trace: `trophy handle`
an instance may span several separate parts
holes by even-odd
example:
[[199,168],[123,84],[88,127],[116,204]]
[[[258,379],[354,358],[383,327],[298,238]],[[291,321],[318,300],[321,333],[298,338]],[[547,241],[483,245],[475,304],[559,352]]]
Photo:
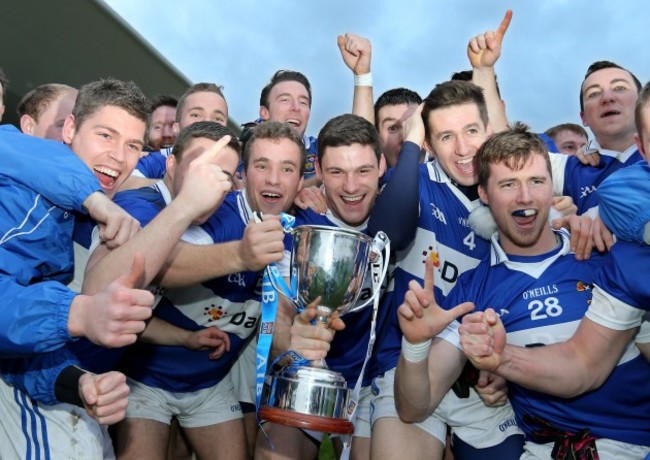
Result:
[[[372,264],[371,269],[372,271],[375,266],[380,266],[379,277],[376,283],[373,279],[373,293],[366,301],[359,305],[356,305],[348,311],[353,312],[363,309],[376,299],[381,294],[381,287],[387,273],[390,259],[390,241],[385,233],[380,230],[375,236],[372,243],[370,262]],[[371,276],[375,276],[374,271]]]
[[[276,266],[272,265],[267,265],[266,270],[268,275],[268,279],[270,283],[274,290],[290,301],[295,307],[299,312],[301,308],[298,302],[298,296],[297,291],[294,295],[290,289],[287,285]],[[290,279],[290,286],[293,285]]]

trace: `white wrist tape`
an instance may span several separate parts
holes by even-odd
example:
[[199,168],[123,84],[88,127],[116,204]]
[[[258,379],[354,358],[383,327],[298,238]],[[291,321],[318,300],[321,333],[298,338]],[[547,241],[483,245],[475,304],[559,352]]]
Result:
[[404,358],[405,359],[410,362],[419,362],[424,360],[428,358],[430,348],[432,341],[432,339],[420,343],[414,344],[410,342],[404,337],[402,337],[402,344],[401,353]]
[[357,86],[365,86],[369,87],[373,86],[372,75],[371,71],[368,73],[354,76],[354,85]]

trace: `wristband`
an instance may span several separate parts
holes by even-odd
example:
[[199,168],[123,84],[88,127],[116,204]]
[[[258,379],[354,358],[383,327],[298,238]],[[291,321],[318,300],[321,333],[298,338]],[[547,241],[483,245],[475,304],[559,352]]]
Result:
[[370,72],[365,74],[359,75],[354,74],[354,83],[355,87],[361,86],[372,87],[373,83],[372,78],[372,73]]
[[88,372],[76,366],[71,365],[64,368],[59,374],[56,380],[54,389],[56,399],[60,402],[69,403],[84,408],[84,403],[79,393],[79,380],[83,374]]
[[420,343],[414,344],[410,342],[404,337],[402,337],[402,344],[401,353],[405,360],[411,362],[419,362],[427,359],[432,341],[432,339]]

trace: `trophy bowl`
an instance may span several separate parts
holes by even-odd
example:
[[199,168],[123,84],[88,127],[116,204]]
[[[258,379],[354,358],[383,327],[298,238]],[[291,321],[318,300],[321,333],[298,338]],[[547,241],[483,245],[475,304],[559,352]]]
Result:
[[293,302],[303,307],[320,297],[317,321],[324,321],[327,325],[327,318],[337,309],[340,315],[354,310],[367,270],[373,238],[357,231],[325,226],[300,226],[293,230],[293,247],[291,260],[292,276],[297,284],[297,297]]
[[[335,310],[341,315],[364,308],[375,298],[357,304],[373,251],[373,238],[357,231],[333,227],[304,225],[291,230],[293,241],[290,269],[291,298],[271,281],[276,290],[287,297],[300,309],[320,298],[317,309],[316,324],[326,328],[330,317]],[[351,434],[355,428],[350,420],[348,403],[351,393],[342,375],[326,367],[324,360],[303,364],[291,363],[267,376],[259,416],[263,420],[304,429],[341,434]]]

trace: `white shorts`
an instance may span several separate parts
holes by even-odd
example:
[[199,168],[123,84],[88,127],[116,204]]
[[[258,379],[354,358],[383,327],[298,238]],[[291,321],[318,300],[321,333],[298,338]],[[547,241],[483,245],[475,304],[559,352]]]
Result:
[[[394,392],[395,367],[385,373],[383,376],[376,377],[371,384],[373,397],[370,403],[370,424],[373,425],[379,418],[399,418],[395,405]],[[413,424],[437,439],[444,445],[446,444],[447,427],[443,421],[434,417],[429,417],[422,422]]]
[[[650,447],[630,444],[609,439],[596,439],[596,447],[600,458],[604,460],[608,459],[625,460],[640,460],[645,458],[650,452]],[[527,441],[524,445],[524,452],[520,458],[522,460],[546,460],[550,458],[554,443],[538,444]]]
[[434,412],[432,416],[441,420],[450,426],[452,432],[466,443],[477,449],[482,449],[499,445],[511,435],[523,435],[516,422],[514,412],[509,402],[499,407],[487,407],[474,390],[470,390],[468,398],[458,398],[452,390],[447,393]]
[[233,365],[230,371],[231,380],[235,390],[239,402],[256,405],[256,357],[257,339],[253,337],[242,351]]
[[170,424],[172,416],[176,416],[181,427],[192,428],[214,425],[243,417],[232,383],[228,375],[217,384],[212,387],[192,392],[172,392],[149,386],[128,378],[128,383],[131,390],[126,417],[132,419],[148,419]]
[[8,385],[0,378],[0,405],[2,412],[0,419],[0,459],[25,459],[29,458],[40,459],[44,458],[59,459],[65,458],[82,459],[115,459],[113,448],[106,426],[101,426],[80,407],[65,403],[49,406],[35,402],[20,390]]

